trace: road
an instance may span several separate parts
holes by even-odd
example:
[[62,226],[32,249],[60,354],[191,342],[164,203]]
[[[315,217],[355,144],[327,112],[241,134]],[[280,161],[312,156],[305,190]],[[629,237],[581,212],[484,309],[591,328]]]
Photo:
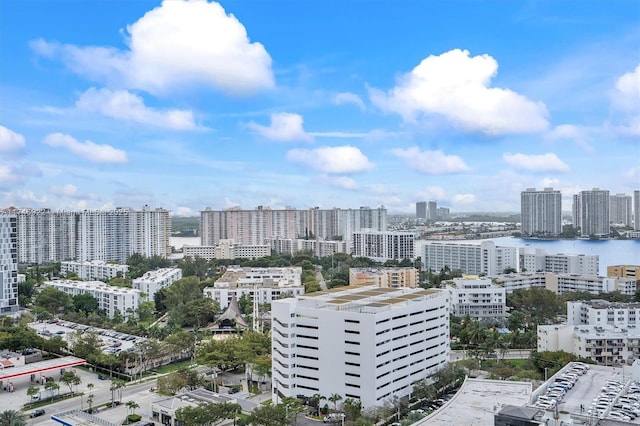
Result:
[[[519,348],[514,350],[510,350],[504,354],[504,359],[526,359],[530,357],[531,350],[525,349],[520,350]],[[465,355],[465,351],[452,350],[450,354],[450,361],[456,361],[465,359],[470,357]]]

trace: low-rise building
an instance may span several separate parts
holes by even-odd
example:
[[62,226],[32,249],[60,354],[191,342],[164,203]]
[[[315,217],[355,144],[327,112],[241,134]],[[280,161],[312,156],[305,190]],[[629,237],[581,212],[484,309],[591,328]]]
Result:
[[614,277],[635,278],[636,280],[640,279],[640,265],[612,265],[607,267],[607,277]]
[[111,263],[99,260],[83,261],[85,262],[73,261],[65,261],[61,262],[60,270],[63,275],[66,276],[70,273],[77,275],[80,279],[90,281],[107,281],[113,278],[120,277],[127,277],[129,272],[129,266],[125,264]]
[[142,277],[137,278],[132,281],[133,288],[141,291],[144,295],[144,301],[153,301],[155,293],[156,293],[162,289],[167,287],[176,281],[182,278],[182,270],[179,268],[162,268],[155,270],[146,272]]
[[131,316],[137,316],[136,311],[140,302],[140,291],[136,289],[121,287],[111,286],[99,281],[82,281],[60,280],[43,282],[45,287],[52,287],[64,292],[72,296],[83,294],[91,294],[98,302],[98,309],[104,311],[109,318],[114,318],[116,311],[120,313],[125,321]]
[[527,289],[536,287],[541,288],[545,288],[557,294],[562,294],[568,292],[587,292],[593,294],[599,294],[618,291],[626,295],[634,295],[636,290],[636,280],[632,278],[604,277],[579,275],[573,274],[557,274],[549,272],[544,272],[540,273],[526,273],[501,275],[493,277],[494,281],[505,288],[508,294],[519,289]]
[[603,300],[590,300],[586,301],[567,301],[567,323],[571,325],[593,325],[602,326],[606,325],[624,327],[631,325],[640,326],[640,303],[616,303]]
[[380,268],[349,268],[349,285],[353,286],[360,285],[374,285],[378,287],[392,288],[403,287],[407,287],[414,288],[418,286],[419,271],[415,268],[409,267],[382,267]]
[[361,401],[364,408],[381,406],[393,399],[409,396],[416,381],[429,378],[448,364],[450,352],[449,341],[449,306],[447,292],[439,289],[383,288],[371,286],[349,286],[272,302],[272,354],[273,358],[272,381],[273,400],[288,397],[336,394]]
[[599,255],[571,254],[562,254],[564,253],[549,254],[543,249],[537,249],[532,253],[521,247],[519,250],[521,271],[538,272],[551,272],[561,274],[575,274],[591,276],[597,276],[599,273]]
[[446,286],[449,296],[451,311],[451,315],[460,316],[464,316],[468,315],[472,318],[480,320],[485,319],[504,319],[506,315],[506,291],[504,287],[493,284],[491,280],[487,278],[480,279],[476,278],[456,278],[451,282],[447,282]]
[[239,300],[244,295],[249,296],[253,302],[257,298],[259,304],[269,303],[286,296],[295,296],[304,294],[304,287],[301,282],[302,267],[266,268],[243,268],[236,266],[230,266],[221,278],[216,281],[212,287],[207,287],[203,290],[204,296],[218,301],[221,309],[226,309],[234,296]]
[[254,259],[271,255],[271,246],[267,244],[259,245],[248,245],[236,244],[232,239],[221,239],[217,245],[209,246],[191,246],[187,245],[183,246],[183,253],[185,257],[200,257],[207,260],[218,259],[234,259],[241,258]]

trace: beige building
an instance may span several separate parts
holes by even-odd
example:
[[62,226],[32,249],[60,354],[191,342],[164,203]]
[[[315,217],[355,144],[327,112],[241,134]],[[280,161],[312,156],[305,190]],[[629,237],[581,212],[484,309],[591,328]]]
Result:
[[613,265],[611,266],[607,266],[607,277],[619,277],[640,279],[640,265]]
[[414,288],[418,286],[418,269],[410,267],[392,267],[388,268],[350,268],[349,273],[349,285],[353,286],[360,285],[373,285],[384,288],[396,288],[403,287]]

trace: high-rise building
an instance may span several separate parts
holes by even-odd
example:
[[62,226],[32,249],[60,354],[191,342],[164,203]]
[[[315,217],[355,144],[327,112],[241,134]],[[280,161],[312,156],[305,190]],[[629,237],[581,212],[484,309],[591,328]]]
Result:
[[438,220],[438,211],[437,202],[435,201],[430,201],[428,202],[427,211],[427,219],[431,221],[435,221]]
[[377,261],[396,260],[415,259],[414,248],[415,233],[410,232],[404,232],[390,231],[384,232],[368,230],[353,233],[353,242],[351,254],[355,257],[365,257],[373,259]]
[[427,204],[424,200],[420,202],[416,202],[416,219],[420,220],[421,219],[426,220],[427,218]]
[[634,206],[634,230],[639,231],[640,231],[640,190],[634,190],[633,200]]
[[627,227],[632,227],[632,197],[625,194],[616,194],[610,196],[610,223],[612,224],[623,225]]
[[610,235],[609,191],[596,188],[580,192],[574,199],[574,217],[578,219],[582,237],[588,237],[592,236],[599,237],[605,237]]
[[517,247],[496,246],[492,240],[475,240],[462,242],[454,241],[428,241],[422,247],[422,264],[423,270],[438,273],[447,266],[451,271],[458,270],[464,274],[471,274],[478,275],[482,274],[492,276],[502,274],[506,270],[519,270],[519,259]]
[[37,264],[70,260],[85,261],[99,260],[104,261],[117,261],[123,264],[131,254],[138,253],[144,256],[156,256],[167,257],[171,252],[169,238],[171,233],[170,228],[169,211],[162,209],[150,209],[146,207],[141,210],[120,208],[106,211],[91,210],[55,212],[49,209],[16,209],[19,247],[18,258],[20,262]]
[[521,231],[523,236],[546,237],[558,237],[562,232],[562,217],[561,192],[551,188],[546,188],[541,191],[536,191],[535,188],[528,188],[521,193]]
[[12,213],[0,213],[0,313],[4,313],[17,311],[18,307],[18,264],[17,241],[17,216]]

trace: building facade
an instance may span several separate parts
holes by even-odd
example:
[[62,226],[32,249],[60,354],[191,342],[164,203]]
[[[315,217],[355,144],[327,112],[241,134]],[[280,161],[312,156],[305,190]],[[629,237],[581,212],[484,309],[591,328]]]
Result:
[[300,253],[310,253],[315,256],[320,257],[332,256],[337,253],[350,253],[351,248],[346,241],[338,240],[325,240],[315,239],[311,240],[303,239],[286,239],[276,238],[274,239],[268,239],[267,243],[275,253],[289,255],[294,255]]
[[422,201],[420,202],[416,202],[416,219],[421,220],[426,220],[427,218],[427,205],[426,201]]
[[120,277],[127,278],[129,271],[129,266],[125,264],[108,263],[103,261],[93,260],[95,261],[76,262],[78,261],[62,261],[60,269],[62,274],[66,276],[67,274],[72,273],[76,275],[83,280],[90,281],[107,281],[113,278]]
[[481,320],[500,320],[506,318],[506,291],[504,287],[493,284],[491,280],[485,278],[481,279],[455,278],[452,283],[446,283],[446,289],[449,294],[450,305],[451,309],[451,315],[462,317],[469,315],[471,318]]
[[549,254],[543,249],[536,249],[533,253],[526,250],[526,248],[519,248],[521,272],[548,272],[569,274],[590,275],[598,276],[599,272],[599,255],[570,254],[557,253],[555,254]]
[[636,291],[636,282],[634,278],[609,277],[588,276],[573,274],[557,274],[549,272],[533,273],[526,273],[499,275],[494,279],[507,290],[507,294],[519,289],[540,288],[544,288],[557,294],[562,294],[568,292],[587,292],[593,294],[607,293],[617,291],[626,295],[634,295]]
[[521,231],[523,236],[532,237],[540,237],[551,238],[560,236],[562,232],[562,199],[560,191],[549,188],[545,188],[541,191],[536,191],[535,188],[529,188],[521,193]]
[[369,230],[353,233],[353,241],[351,253],[354,257],[366,257],[378,261],[411,259],[415,259],[414,248],[415,233],[410,232],[395,232],[389,231],[385,232]]
[[394,288],[403,287],[414,288],[418,286],[419,271],[415,268],[409,267],[389,267],[385,268],[349,268],[349,286],[372,285],[385,288]]
[[174,282],[182,278],[182,270],[179,268],[162,268],[155,270],[149,271],[139,278],[133,279],[132,283],[133,287],[145,295],[144,297],[144,301],[153,301],[156,293],[162,289],[168,287]]
[[625,194],[616,194],[610,196],[610,224],[621,225],[627,227],[631,227],[633,223],[632,204],[632,197]]
[[102,282],[98,281],[82,281],[60,280],[43,282],[45,287],[52,287],[72,296],[83,294],[91,294],[98,302],[98,309],[105,312],[108,317],[113,319],[117,311],[125,321],[130,317],[137,317],[137,311],[140,301],[140,290],[123,287],[109,286]]
[[271,248],[269,244],[255,245],[243,245],[235,244],[234,240],[221,239],[218,245],[210,246],[183,246],[183,253],[185,257],[200,257],[207,260],[218,259],[236,259],[240,258],[255,259],[271,255]]
[[577,227],[580,228],[580,232],[583,237],[608,237],[610,234],[610,215],[609,204],[610,200],[609,191],[596,188],[586,191],[582,191],[574,197],[573,215],[574,219],[574,227],[577,220]]
[[635,278],[636,280],[640,279],[640,265],[612,265],[607,267],[607,277],[614,277]]
[[273,358],[272,383],[273,401],[288,397],[338,394],[344,397],[360,400],[365,408],[383,406],[395,397],[401,398],[409,395],[415,382],[430,377],[447,365],[449,358],[449,318],[447,292],[437,289],[381,288],[368,286],[364,287],[346,287],[335,291],[311,293],[307,295],[272,302],[272,350]]
[[640,190],[634,190],[633,197],[633,203],[634,209],[633,207],[634,218],[633,222],[635,231],[640,231]]
[[586,301],[567,301],[567,323],[573,325],[587,325],[627,327],[631,325],[640,327],[640,303],[616,303],[603,300],[590,300]]
[[494,242],[489,240],[481,241],[428,241],[423,245],[422,260],[423,270],[437,273],[447,266],[452,270],[460,270],[463,274],[478,275],[500,275],[506,270],[519,270],[519,263],[518,248],[496,246]]
[[0,313],[16,312],[18,308],[18,250],[17,215],[10,213],[0,213]]

